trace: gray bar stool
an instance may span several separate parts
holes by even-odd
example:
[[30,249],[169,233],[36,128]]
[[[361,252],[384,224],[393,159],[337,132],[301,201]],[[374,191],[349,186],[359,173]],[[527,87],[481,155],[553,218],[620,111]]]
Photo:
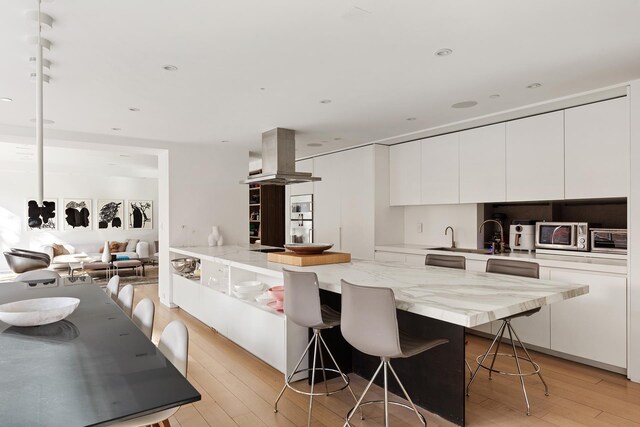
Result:
[[[341,330],[344,337],[352,346],[361,352],[381,358],[381,362],[357,403],[346,415],[345,425],[350,426],[349,422],[357,409],[363,405],[384,403],[385,426],[389,426],[388,415],[388,405],[392,404],[413,410],[422,424],[426,426],[426,421],[422,414],[418,411],[391,365],[390,360],[394,358],[407,358],[421,353],[443,344],[448,343],[448,339],[441,339],[429,340],[410,336],[399,330],[396,314],[396,304],[393,290],[389,288],[367,287],[355,285],[342,280],[342,305]],[[400,402],[388,401],[388,383],[387,379],[388,369],[392,373],[410,404],[410,407]],[[381,369],[383,369],[384,385],[384,400],[362,402]]]
[[[480,367],[489,371],[489,379],[491,379],[491,373],[494,372],[504,375],[519,377],[526,405],[526,415],[530,415],[530,406],[524,380],[524,376],[538,375],[544,386],[546,396],[549,396],[548,387],[540,372],[540,366],[533,361],[528,351],[519,338],[515,330],[511,324],[511,320],[517,318],[530,316],[540,311],[540,307],[501,319],[502,324],[486,352],[476,358],[478,365],[471,377],[467,387],[466,393],[468,397],[470,387],[477,375]],[[539,279],[539,265],[533,262],[506,260],[491,258],[487,261],[486,272],[533,278]],[[517,372],[511,372],[501,371],[494,368],[495,361],[497,356],[514,358],[517,370]],[[506,353],[499,353],[500,345],[504,335],[505,329],[508,333],[512,348],[512,354]],[[532,365],[533,370],[528,372],[522,372],[520,364],[520,359],[527,361]],[[518,355],[516,348],[516,341],[524,352],[525,356]],[[492,361],[490,366],[483,365],[488,356],[492,356]],[[497,342],[495,353],[491,351]]]
[[[321,331],[340,325],[340,313],[325,305],[321,305],[318,280],[316,274],[312,272],[300,272],[283,269],[284,281],[284,311],[288,319],[300,326],[313,329],[313,335],[293,371],[286,377],[284,385],[274,404],[274,412],[278,412],[277,405],[287,387],[297,393],[310,396],[308,419],[308,425],[311,425],[313,401],[313,396],[329,396],[347,388],[356,402],[357,399],[349,384],[349,377],[341,371],[335,359],[321,335]],[[299,390],[291,386],[291,379],[300,372],[311,372],[311,379],[310,392]],[[345,384],[337,389],[329,390],[326,375],[326,371],[338,373]],[[322,371],[324,383],[325,392],[314,392],[315,374],[317,370]],[[312,368],[298,370],[304,358],[309,352],[313,344],[313,361]],[[327,352],[336,368],[336,369],[325,368],[321,344]],[[319,354],[321,367],[316,367],[316,355]]]
[[[431,254],[427,254],[425,260],[425,265],[432,266],[466,270],[466,258],[463,256],[445,255]],[[465,357],[465,365],[468,371],[470,376],[474,373],[471,368]],[[465,338],[465,346],[468,344],[467,340]]]
[[427,254],[425,260],[425,265],[466,270],[466,258],[463,256],[443,255],[431,254]]

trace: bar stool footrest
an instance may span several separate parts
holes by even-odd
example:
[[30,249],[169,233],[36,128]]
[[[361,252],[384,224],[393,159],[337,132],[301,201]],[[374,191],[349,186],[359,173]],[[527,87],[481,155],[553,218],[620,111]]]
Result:
[[[345,426],[351,426],[351,424],[347,421],[353,412],[354,412],[358,409],[364,406],[369,405],[376,404],[380,404],[384,405],[384,400],[376,400],[363,402],[360,405],[352,407],[347,413],[345,417]],[[415,413],[412,407],[406,404],[400,402],[394,401],[388,401],[387,404],[392,405],[399,406],[409,410],[413,413]],[[419,417],[423,424],[426,425],[426,420],[422,414],[418,412]]]
[[519,355],[515,356],[509,353],[488,353],[485,362],[485,364],[487,359],[492,359],[494,356],[499,357],[509,357],[513,358],[517,357],[519,359],[527,362],[533,365],[534,369],[533,371],[519,373],[515,372],[508,372],[502,371],[480,364],[480,360],[484,357],[484,354],[477,357],[476,361],[480,367],[488,371],[497,373],[502,375],[511,376],[522,377],[534,375],[539,374],[541,369],[539,365],[535,362],[524,356]]
[[[347,388],[350,384],[350,380],[347,374],[342,373],[336,369],[324,368],[324,371],[336,373],[342,377],[343,383],[340,388],[330,390],[327,392],[317,392],[311,393],[307,391],[300,390],[296,388],[290,383],[285,379],[285,383],[286,387],[299,394],[310,396],[329,396],[337,393]],[[294,372],[291,376],[293,378],[298,374],[304,372],[310,372],[314,370],[322,372],[323,368],[319,367],[315,368],[300,369]],[[319,381],[316,385],[321,382]]]

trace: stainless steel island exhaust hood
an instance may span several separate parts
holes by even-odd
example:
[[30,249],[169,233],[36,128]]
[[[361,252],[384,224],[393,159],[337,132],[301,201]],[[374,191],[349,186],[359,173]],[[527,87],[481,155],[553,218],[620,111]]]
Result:
[[295,171],[295,130],[280,128],[275,128],[262,134],[262,174],[248,176],[241,184],[284,185],[316,181],[321,181],[320,177],[313,177],[311,173]]

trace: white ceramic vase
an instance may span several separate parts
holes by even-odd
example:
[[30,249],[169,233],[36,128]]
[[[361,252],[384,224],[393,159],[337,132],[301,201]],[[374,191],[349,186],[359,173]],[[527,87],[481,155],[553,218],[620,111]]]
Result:
[[218,226],[212,226],[212,232],[209,234],[208,239],[208,245],[212,247],[218,245],[218,241],[221,239],[219,228]]
[[110,251],[109,242],[107,241],[104,242],[104,247],[101,259],[103,263],[104,262],[110,262],[111,260],[111,255]]

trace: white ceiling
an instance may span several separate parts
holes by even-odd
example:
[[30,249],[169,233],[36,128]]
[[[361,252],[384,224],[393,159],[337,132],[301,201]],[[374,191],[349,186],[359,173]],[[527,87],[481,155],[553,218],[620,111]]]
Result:
[[[78,176],[112,176],[147,178],[158,178],[158,165],[157,156],[136,154],[114,151],[102,151],[50,146],[44,146],[45,173],[68,174]],[[0,142],[0,170],[31,171],[36,172],[36,164],[35,145],[20,144]]]
[[[55,18],[53,29],[44,33],[53,43],[53,49],[44,56],[52,61],[51,84],[45,86],[45,118],[56,121],[50,128],[73,131],[183,142],[227,141],[258,151],[261,132],[278,126],[297,130],[298,156],[374,141],[640,78],[640,0],[434,0],[255,0],[233,1],[191,0],[185,2],[162,0],[59,0],[43,3],[43,10]],[[14,103],[0,102],[0,124],[33,126],[28,120],[35,116],[34,86],[29,80],[31,48],[24,39],[36,30],[25,21],[24,11],[35,2],[13,0],[0,4],[0,97],[14,98]],[[475,99],[479,105],[468,109],[452,109],[452,103]],[[453,55],[440,58],[433,53],[440,48],[453,48]],[[169,73],[161,67],[172,63],[180,69]],[[533,90],[525,86],[538,81],[544,86]],[[307,143],[323,143],[321,147],[307,147]]]

